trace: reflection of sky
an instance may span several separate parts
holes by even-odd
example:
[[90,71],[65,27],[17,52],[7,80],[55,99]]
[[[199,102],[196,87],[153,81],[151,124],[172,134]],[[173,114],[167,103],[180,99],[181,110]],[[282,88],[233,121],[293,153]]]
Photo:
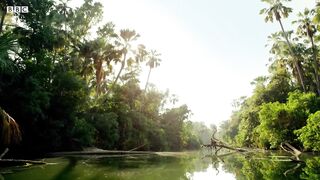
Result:
[[236,179],[234,175],[230,173],[226,173],[225,170],[224,172],[221,165],[219,165],[219,169],[218,167],[219,172],[215,169],[214,168],[211,163],[211,165],[204,171],[200,172],[196,172],[192,173],[193,174],[187,173],[187,175],[188,179],[193,180],[208,180],[217,179],[230,180],[234,180]]

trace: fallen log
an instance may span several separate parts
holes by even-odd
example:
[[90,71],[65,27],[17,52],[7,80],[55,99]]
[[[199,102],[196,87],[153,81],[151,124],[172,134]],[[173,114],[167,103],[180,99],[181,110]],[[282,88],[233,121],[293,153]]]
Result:
[[236,151],[239,152],[246,152],[247,150],[245,149],[233,147],[213,137],[211,139],[211,143],[209,144],[204,144],[200,146],[202,147],[206,147],[211,148],[211,150],[215,149],[215,153],[217,156],[218,151],[222,149],[223,148]]
[[0,159],[0,166],[3,167],[12,166],[16,166],[30,164],[40,165],[41,164],[47,164],[46,162],[42,161],[29,160],[15,159]]
[[301,153],[302,152],[298,150],[294,147],[288,143],[284,142],[286,143],[281,143],[280,147],[285,151],[295,156],[299,156]]
[[292,159],[291,157],[292,161],[297,162],[304,162],[300,160],[299,156],[302,152],[298,150],[294,147],[288,143],[284,142],[286,143],[281,143],[280,146],[284,151],[289,153],[293,155]]
[[227,145],[221,144],[219,145],[217,145],[217,146],[228,149],[233,150],[240,152],[246,152],[247,150],[240,148],[235,148]]
[[147,144],[145,143],[139,146],[129,150],[130,151],[136,151],[136,150],[141,148]]

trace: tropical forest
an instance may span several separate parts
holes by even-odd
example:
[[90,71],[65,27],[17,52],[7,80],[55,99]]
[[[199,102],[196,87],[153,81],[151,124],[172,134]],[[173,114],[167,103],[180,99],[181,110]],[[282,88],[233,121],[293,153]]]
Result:
[[[312,6],[296,13],[295,9],[290,6],[291,0],[256,0],[264,7],[255,9],[256,15],[265,27],[272,26],[277,30],[264,37],[265,44],[261,44],[268,55],[265,68],[267,73],[262,73],[243,86],[251,86],[251,93],[242,96],[234,97],[233,106],[229,118],[214,123],[201,119],[194,120],[193,105],[181,102],[177,94],[169,88],[159,88],[157,84],[166,83],[152,80],[166,63],[173,66],[161,49],[149,48],[148,43],[143,41],[144,34],[132,28],[119,28],[116,22],[105,18],[107,2],[90,0],[0,0],[0,179],[213,179],[320,179],[320,3],[312,2]],[[198,92],[192,92],[194,97],[199,96],[208,85],[218,89],[225,88],[213,82],[201,81],[205,85],[196,88]],[[28,7],[28,12],[17,11],[9,12],[8,7]],[[168,74],[174,78],[183,67],[183,63],[180,67],[174,67],[177,74]],[[123,10],[117,9],[121,14],[125,14],[126,5],[119,3]],[[196,86],[194,81],[188,79],[188,87]],[[167,38],[168,47],[174,39]],[[158,31],[165,31],[171,27],[164,27]],[[193,43],[186,38],[185,42],[179,44]],[[188,72],[196,76],[198,71]],[[226,93],[218,96],[234,96]],[[186,55],[191,52],[183,50]],[[212,107],[212,111],[220,112]],[[193,59],[195,65],[198,59]],[[180,82],[174,82],[178,87]],[[199,98],[203,102],[208,100]],[[213,102],[217,100],[207,98]]]

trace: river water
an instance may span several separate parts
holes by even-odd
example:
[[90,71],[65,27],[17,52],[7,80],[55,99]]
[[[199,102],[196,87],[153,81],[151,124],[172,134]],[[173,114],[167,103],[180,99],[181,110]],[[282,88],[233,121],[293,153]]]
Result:
[[270,153],[242,153],[224,154],[220,156],[215,156],[208,152],[200,151],[202,152],[164,153],[157,155],[138,155],[86,156],[73,156],[43,159],[50,164],[4,168],[0,169],[0,179],[11,180],[13,179],[18,180],[67,180],[71,179],[86,180],[92,180],[107,179],[114,180],[118,179],[129,180],[170,180],[191,179],[195,180],[218,179],[226,180],[241,179],[255,179],[259,180],[266,179],[274,179],[278,180],[287,179],[320,179],[320,157],[312,155],[304,155],[301,157],[304,162],[298,163],[290,161],[289,156],[284,156],[278,152]]

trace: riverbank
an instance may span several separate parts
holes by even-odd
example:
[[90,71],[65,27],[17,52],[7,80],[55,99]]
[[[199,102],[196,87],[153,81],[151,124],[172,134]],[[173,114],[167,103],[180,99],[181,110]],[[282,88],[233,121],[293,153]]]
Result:
[[165,151],[166,152],[147,151],[135,151],[115,150],[105,150],[93,147],[91,148],[85,148],[81,151],[72,151],[56,152],[48,153],[47,156],[50,157],[68,156],[81,155],[151,155],[168,156],[172,156],[183,155],[187,154],[192,151],[171,152]]

